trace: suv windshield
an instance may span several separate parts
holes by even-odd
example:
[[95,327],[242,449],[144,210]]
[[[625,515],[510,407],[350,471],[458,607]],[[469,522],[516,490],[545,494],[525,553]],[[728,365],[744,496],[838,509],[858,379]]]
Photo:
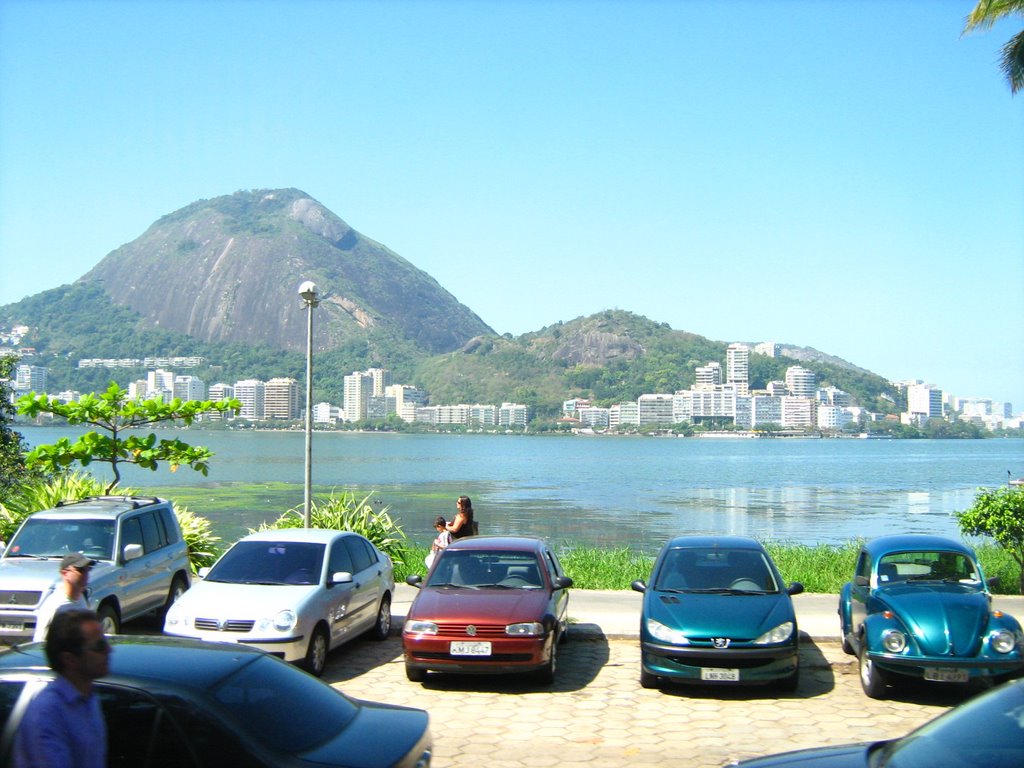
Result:
[[113,560],[114,520],[58,519],[42,517],[30,517],[12,540],[3,557],[61,557],[71,552],[80,552],[91,558],[99,560]]
[[211,570],[205,580],[209,581],[246,584],[314,584],[319,583],[326,546],[322,543],[258,541],[241,541],[230,549]]

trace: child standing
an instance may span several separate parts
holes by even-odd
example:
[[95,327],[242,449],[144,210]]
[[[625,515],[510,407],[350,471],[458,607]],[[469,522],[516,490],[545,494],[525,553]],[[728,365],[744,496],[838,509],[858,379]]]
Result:
[[438,533],[431,546],[431,551],[425,560],[426,565],[429,569],[432,565],[437,555],[446,548],[452,542],[452,533],[446,529],[446,521],[443,516],[439,516],[435,519],[434,526]]

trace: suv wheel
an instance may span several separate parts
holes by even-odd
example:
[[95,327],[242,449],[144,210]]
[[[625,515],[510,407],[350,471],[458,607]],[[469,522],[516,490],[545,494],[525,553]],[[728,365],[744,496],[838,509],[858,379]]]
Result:
[[97,615],[102,626],[104,634],[109,635],[119,634],[120,621],[116,610],[108,603],[104,603],[97,609]]

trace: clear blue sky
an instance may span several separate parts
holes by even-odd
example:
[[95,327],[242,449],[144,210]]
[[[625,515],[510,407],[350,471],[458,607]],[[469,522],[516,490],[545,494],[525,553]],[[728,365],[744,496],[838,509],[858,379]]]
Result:
[[962,39],[959,32],[974,0],[898,2],[487,2],[483,0],[392,2],[133,2],[0,0],[0,304],[78,279],[111,250],[138,237],[156,219],[192,202],[244,189],[298,187],[317,199],[363,234],[388,246],[436,279],[498,332],[518,334],[609,308],[626,309],[712,339],[783,342],[816,347],[892,379],[922,379],[957,395],[1009,400],[1024,411],[1024,95],[1013,98],[997,67],[999,48],[1021,28],[1020,19]]

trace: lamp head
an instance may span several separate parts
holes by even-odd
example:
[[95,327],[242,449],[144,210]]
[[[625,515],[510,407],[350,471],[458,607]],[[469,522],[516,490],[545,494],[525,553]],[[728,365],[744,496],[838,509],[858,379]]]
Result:
[[312,306],[316,306],[318,302],[317,287],[315,283],[311,281],[305,281],[298,287],[298,293],[306,304]]

